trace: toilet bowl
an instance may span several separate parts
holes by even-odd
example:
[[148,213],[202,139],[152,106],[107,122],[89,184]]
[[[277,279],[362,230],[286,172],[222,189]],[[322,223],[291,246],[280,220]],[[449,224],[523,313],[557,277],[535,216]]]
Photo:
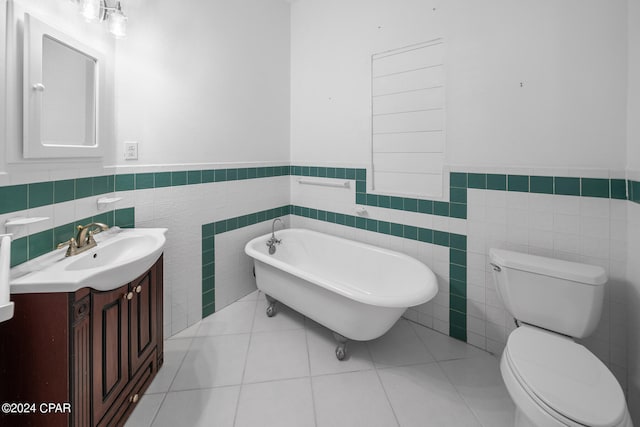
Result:
[[500,368],[506,386],[517,408],[516,427],[531,426],[544,427],[567,426],[620,427],[632,427],[623,392],[614,376],[602,362],[583,346],[565,336],[528,325],[523,325],[511,333],[501,359]]
[[633,427],[621,387],[609,369],[590,351],[572,339],[588,336],[597,326],[601,312],[606,276],[602,268],[588,265],[558,260],[510,251],[491,249],[490,254],[497,291],[506,308],[521,325],[509,335],[499,367],[507,389],[516,406],[516,427],[588,426],[593,427]]

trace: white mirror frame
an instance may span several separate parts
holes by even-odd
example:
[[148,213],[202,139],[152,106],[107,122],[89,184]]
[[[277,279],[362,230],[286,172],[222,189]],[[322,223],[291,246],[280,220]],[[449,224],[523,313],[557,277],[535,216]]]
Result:
[[[105,84],[105,60],[103,55],[98,51],[81,43],[69,36],[26,13],[24,17],[24,46],[23,69],[23,154],[24,158],[61,158],[102,157],[104,153],[104,147],[100,140],[100,124],[101,96],[104,92]],[[88,146],[74,145],[44,145],[41,136],[41,122],[42,92],[38,90],[38,86],[43,81],[42,50],[44,35],[52,38],[95,59],[96,63],[95,83],[96,87],[95,100],[95,145]]]

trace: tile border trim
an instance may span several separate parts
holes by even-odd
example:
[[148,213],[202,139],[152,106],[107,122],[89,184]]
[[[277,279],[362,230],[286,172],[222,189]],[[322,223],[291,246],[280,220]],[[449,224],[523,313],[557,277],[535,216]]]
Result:
[[640,182],[625,179],[496,174],[457,172],[450,172],[450,201],[444,201],[367,193],[366,188],[367,171],[363,168],[339,168],[308,166],[270,166],[263,167],[167,171],[100,175],[91,177],[37,182],[17,185],[0,186],[0,214],[4,214],[114,192],[231,181],[282,176],[306,176],[355,180],[356,190],[356,204],[457,218],[466,219],[466,188],[482,189],[617,199],[640,203]]

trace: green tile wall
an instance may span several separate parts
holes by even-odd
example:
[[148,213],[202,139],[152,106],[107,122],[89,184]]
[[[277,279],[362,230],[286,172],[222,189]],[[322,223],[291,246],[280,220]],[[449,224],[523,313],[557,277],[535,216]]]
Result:
[[449,202],[436,202],[429,200],[406,197],[391,196],[371,194],[366,192],[366,169],[350,168],[312,167],[308,166],[290,166],[290,175],[348,179],[356,179],[355,186],[356,191],[355,202],[356,204],[415,212],[428,213],[441,216],[448,216],[466,219],[466,177],[464,182],[465,196],[464,202],[459,204],[452,209]]
[[629,200],[635,203],[640,203],[640,182],[636,181],[628,181],[628,195]]
[[580,178],[558,177],[554,177],[554,194],[565,195],[572,195],[576,196],[580,195]]
[[553,194],[554,188],[553,177],[547,176],[531,176],[529,181],[530,185],[530,192],[534,193],[549,194]]
[[506,184],[507,176],[502,174],[487,174],[487,189],[492,190],[506,190]]
[[154,174],[154,187],[157,188],[166,187],[170,187],[172,184],[172,179],[171,172],[157,172],[155,173]]
[[269,220],[290,214],[290,206],[286,205],[277,208],[255,212],[241,216],[204,224],[201,226],[202,276],[202,318],[206,317],[215,312],[215,235]]
[[620,179],[539,176],[515,175],[487,174],[452,172],[450,176],[450,206],[458,202],[466,201],[466,194],[462,194],[458,189],[466,188],[536,193],[541,194],[569,195],[587,197],[607,198],[627,200],[627,192],[631,195],[631,181]]
[[[435,201],[423,199],[371,194],[366,192],[366,169],[301,166],[277,166],[271,167],[217,169],[110,175],[55,181],[50,181],[0,187],[0,214],[114,192],[164,187],[290,175],[355,179],[356,203],[386,208],[466,219],[466,188],[515,191],[550,194],[627,199],[627,193],[632,194],[637,182],[620,179],[611,179],[510,175],[454,172],[450,173],[450,202]],[[635,189],[636,201],[640,191]]]
[[29,208],[33,208],[52,204],[54,199],[54,187],[53,182],[49,181],[50,182],[43,182],[30,184],[28,185],[29,201]]
[[53,194],[54,198],[54,203],[59,203],[74,200],[75,198],[75,180],[71,179],[67,180],[55,181],[54,184]]
[[23,210],[28,208],[28,185],[14,185],[12,186],[8,186],[0,187],[0,214],[8,213],[16,211]]

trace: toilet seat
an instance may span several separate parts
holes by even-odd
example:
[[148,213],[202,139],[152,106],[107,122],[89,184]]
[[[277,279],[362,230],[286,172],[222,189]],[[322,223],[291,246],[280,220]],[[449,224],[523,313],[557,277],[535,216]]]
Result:
[[550,425],[584,426],[603,427],[630,425],[624,395],[618,382],[605,365],[583,346],[564,336],[528,325],[524,325],[510,334],[503,356],[501,368],[513,378],[505,379],[508,386],[521,388],[518,392],[520,399],[525,394],[537,410],[545,413]]

